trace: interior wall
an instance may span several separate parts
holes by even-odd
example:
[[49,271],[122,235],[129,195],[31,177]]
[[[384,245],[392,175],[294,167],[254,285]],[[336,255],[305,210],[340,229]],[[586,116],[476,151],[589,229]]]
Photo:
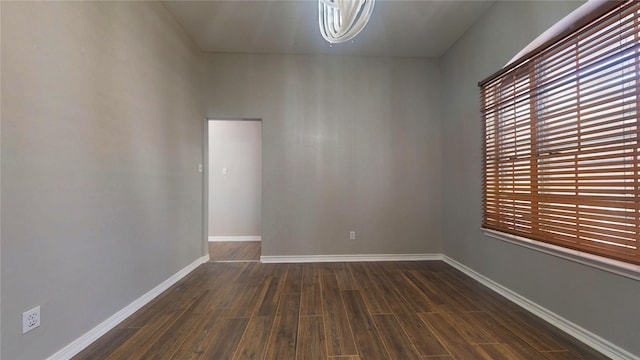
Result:
[[[262,254],[267,256],[282,255],[386,254],[441,253],[440,232],[441,181],[440,172],[440,70],[437,61],[418,59],[275,55],[214,54],[206,56],[206,104],[208,118],[261,118],[263,122]],[[356,240],[349,240],[350,230],[356,231]]]
[[262,121],[221,121],[211,120],[208,127],[209,141],[209,194],[208,231],[210,237],[249,236],[261,236],[261,226],[262,143],[261,139]]
[[[202,178],[197,165],[202,162],[202,104],[200,100],[201,54],[161,4],[150,2],[6,2],[1,3],[2,182],[1,186],[2,238],[1,270],[2,282],[2,359],[43,359],[53,354],[180,270],[202,256]],[[41,326],[22,336],[21,312],[41,305]]]
[[640,356],[640,321],[638,309],[640,302],[640,285],[634,280],[505,242],[484,236],[481,231],[482,213],[481,191],[482,169],[482,137],[478,82],[503,66],[517,53],[541,33],[579,6],[581,2],[551,2],[525,1],[519,2],[496,2],[442,58],[443,82],[442,160],[443,190],[443,241],[445,254],[493,280],[580,326],[635,354]]

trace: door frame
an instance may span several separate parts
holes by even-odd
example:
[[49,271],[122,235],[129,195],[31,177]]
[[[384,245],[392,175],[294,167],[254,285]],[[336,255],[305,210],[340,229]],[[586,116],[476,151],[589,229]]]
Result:
[[[208,248],[209,228],[209,176],[210,172],[209,165],[209,121],[260,121],[264,127],[264,122],[262,118],[206,117],[203,122],[203,135],[202,174],[203,181],[202,186],[203,201],[202,202],[202,232],[201,236],[202,246],[202,256],[208,256],[209,252]],[[260,192],[261,204],[260,214],[261,234],[263,222],[262,209],[264,209],[263,184],[263,177],[261,176]],[[260,157],[260,163],[263,164],[264,157],[263,153],[264,145],[263,126],[260,133],[261,140]],[[262,233],[262,244],[264,244],[264,237]]]

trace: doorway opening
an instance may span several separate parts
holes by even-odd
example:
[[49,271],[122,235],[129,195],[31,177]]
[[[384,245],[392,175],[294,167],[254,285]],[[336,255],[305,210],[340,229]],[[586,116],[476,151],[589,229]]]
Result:
[[209,119],[207,123],[208,137],[208,245],[210,261],[260,261],[262,239],[261,219],[262,183],[262,120],[227,120]]

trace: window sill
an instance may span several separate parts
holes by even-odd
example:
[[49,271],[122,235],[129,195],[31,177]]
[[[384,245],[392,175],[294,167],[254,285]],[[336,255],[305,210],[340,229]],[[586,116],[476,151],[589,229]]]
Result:
[[541,242],[518,236],[489,229],[482,228],[483,233],[487,236],[548,254],[554,256],[585,265],[612,273],[638,281],[640,281],[640,266],[619,261],[579,251]]

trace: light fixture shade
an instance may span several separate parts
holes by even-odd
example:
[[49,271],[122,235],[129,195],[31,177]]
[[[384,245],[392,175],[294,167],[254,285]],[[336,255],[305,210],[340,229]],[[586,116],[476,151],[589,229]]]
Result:
[[359,34],[366,25],[370,18],[374,7],[375,0],[318,0],[319,6],[319,25],[322,36],[330,43],[341,43],[349,41]]

